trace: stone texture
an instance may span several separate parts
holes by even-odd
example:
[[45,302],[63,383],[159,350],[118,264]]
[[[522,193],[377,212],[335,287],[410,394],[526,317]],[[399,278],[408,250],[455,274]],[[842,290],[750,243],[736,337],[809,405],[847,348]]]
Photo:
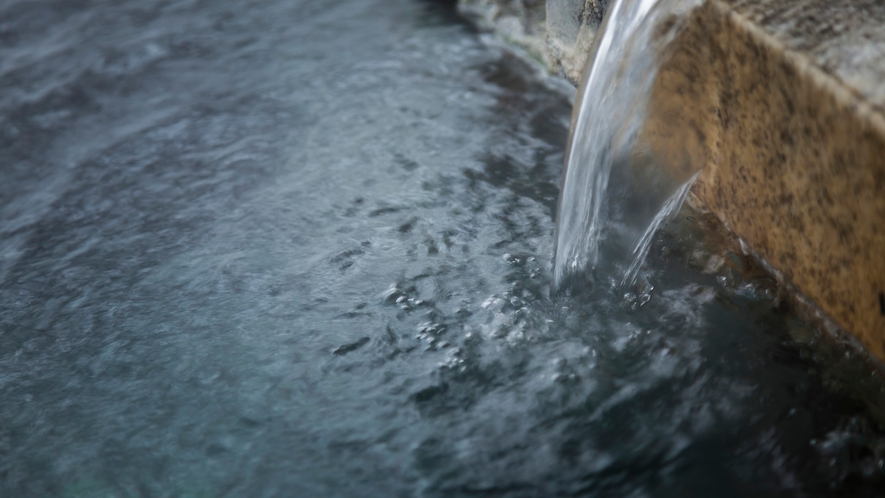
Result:
[[[702,75],[703,88],[714,87],[714,93],[703,99],[712,106],[703,117],[695,111],[696,127],[702,129],[707,164],[692,192],[775,269],[862,342],[869,352],[885,361],[885,316],[880,301],[885,291],[885,233],[881,229],[885,216],[885,121],[870,97],[877,94],[873,84],[852,85],[883,68],[841,70],[841,64],[826,68],[810,53],[797,51],[799,47],[833,47],[837,40],[821,40],[829,32],[809,31],[804,41],[746,16],[746,5],[711,2],[705,5],[682,44],[707,43],[708,47],[684,73]],[[776,7],[791,3],[810,8],[823,2],[781,2]],[[670,96],[685,103],[694,98],[691,92]],[[872,21],[873,11],[857,20]]]
[[853,66],[832,55],[841,52],[852,61],[858,33],[873,33],[865,23],[885,23],[885,9],[870,5],[864,16],[855,11],[853,34],[845,35],[844,29],[808,29],[802,37],[801,27],[808,18],[840,19],[826,2],[809,1],[770,2],[738,0],[706,2],[678,39],[671,59],[663,66],[654,87],[645,138],[656,156],[664,158],[673,175],[684,176],[693,163],[706,165],[691,192],[791,284],[859,340],[870,353],[885,361],[885,233],[880,229],[885,219],[885,122],[881,110],[879,74],[885,65],[868,53],[878,46],[875,39],[862,51],[868,66]]
[[860,0],[844,1],[822,0],[728,0],[722,3],[727,6],[746,23],[758,27],[760,31],[770,37],[770,42],[781,44],[787,49],[802,54],[822,71],[836,78],[868,103],[885,111],[885,3],[880,0]]

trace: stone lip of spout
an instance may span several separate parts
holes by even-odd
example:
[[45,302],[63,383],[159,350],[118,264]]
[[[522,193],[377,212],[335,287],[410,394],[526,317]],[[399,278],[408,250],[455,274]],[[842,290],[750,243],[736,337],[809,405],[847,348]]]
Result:
[[[877,359],[885,362],[885,232],[881,228],[885,213],[885,77],[885,4],[879,0],[833,2],[829,0],[705,0],[679,38],[669,60],[662,67],[653,88],[645,137],[676,173],[682,166],[700,161],[705,165],[691,192],[695,202],[710,210],[802,298],[813,302],[827,318],[852,335]],[[602,0],[459,0],[462,11],[483,12],[488,27],[508,26],[508,40],[522,44],[552,71],[578,82],[601,18],[610,3]]]

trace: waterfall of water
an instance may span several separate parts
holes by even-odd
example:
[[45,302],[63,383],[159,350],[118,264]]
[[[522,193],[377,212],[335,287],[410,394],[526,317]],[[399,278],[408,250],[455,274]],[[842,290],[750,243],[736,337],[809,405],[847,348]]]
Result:
[[649,96],[661,64],[666,59],[667,49],[680,30],[689,12],[700,4],[702,0],[617,0],[612,3],[594,44],[574,108],[558,211],[554,276],[557,287],[587,269],[600,269],[623,285],[634,283],[655,231],[660,224],[679,209],[695,176],[689,182],[668,180],[654,156],[637,141],[646,115]]

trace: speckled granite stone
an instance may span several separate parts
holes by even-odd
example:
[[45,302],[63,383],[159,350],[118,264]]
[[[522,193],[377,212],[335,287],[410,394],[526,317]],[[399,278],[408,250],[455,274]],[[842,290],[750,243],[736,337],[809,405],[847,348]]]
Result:
[[857,2],[842,9],[822,0],[731,0],[706,2],[679,38],[670,60],[662,68],[654,88],[644,140],[675,176],[684,177],[693,163],[706,165],[691,192],[786,280],[859,340],[870,353],[885,361],[885,185],[885,121],[882,114],[885,62],[885,4]]
[[755,25],[789,49],[805,55],[823,71],[835,77],[867,102],[877,107],[880,111],[885,110],[885,3],[881,0],[853,0],[849,1],[819,0],[727,0],[723,2],[746,21]]
[[[881,80],[868,80],[885,68],[881,56],[876,67],[859,68],[839,63],[824,68],[822,56],[843,50],[850,59],[854,45],[840,45],[840,41],[853,38],[816,26],[801,36],[802,21],[812,16],[824,18],[833,7],[827,2],[812,0],[769,2],[740,1],[731,2],[707,2],[682,42],[697,53],[696,45],[706,43],[710,47],[689,66],[680,69],[687,74],[704,75],[702,79],[716,88],[714,95],[688,92],[670,98],[687,102],[701,94],[712,112],[692,117],[705,134],[706,167],[692,191],[729,227],[801,291],[862,342],[870,353],[885,361],[885,231],[885,120],[874,97],[882,93]],[[883,9],[870,3],[868,11],[854,12],[853,23],[859,33],[874,33],[867,23],[876,23],[880,40],[885,40]]]

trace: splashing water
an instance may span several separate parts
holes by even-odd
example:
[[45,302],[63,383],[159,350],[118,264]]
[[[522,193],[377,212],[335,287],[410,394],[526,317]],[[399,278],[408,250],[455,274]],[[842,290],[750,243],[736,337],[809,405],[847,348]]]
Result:
[[662,62],[666,60],[667,48],[680,31],[689,12],[700,4],[700,0],[621,0],[613,3],[592,50],[574,108],[557,220],[554,277],[556,287],[587,269],[611,270],[616,282],[620,275],[620,285],[632,285],[635,281],[655,230],[678,210],[697,174],[686,182],[667,178],[652,155],[644,150],[639,138],[645,118],[649,95]]

